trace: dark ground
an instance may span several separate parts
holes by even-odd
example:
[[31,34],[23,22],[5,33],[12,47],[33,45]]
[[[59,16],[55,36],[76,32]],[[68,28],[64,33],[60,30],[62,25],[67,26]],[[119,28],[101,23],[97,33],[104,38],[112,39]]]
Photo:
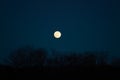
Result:
[[6,66],[2,66],[0,67],[0,71],[1,77],[9,79],[11,78],[16,79],[26,79],[24,78],[29,79],[66,79],[64,78],[69,79],[82,79],[80,78],[84,79],[91,78],[103,79],[104,77],[109,78],[116,78],[120,76],[120,68],[114,67],[107,65],[102,66],[98,65],[100,66],[74,66],[58,67],[50,67],[38,68],[34,67],[18,68],[13,68]]

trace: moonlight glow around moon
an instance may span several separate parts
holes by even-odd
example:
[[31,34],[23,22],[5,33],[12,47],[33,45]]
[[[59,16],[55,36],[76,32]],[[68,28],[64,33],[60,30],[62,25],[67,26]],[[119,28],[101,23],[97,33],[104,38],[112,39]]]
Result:
[[55,39],[56,38],[60,38],[61,36],[61,32],[59,31],[55,31],[54,34]]

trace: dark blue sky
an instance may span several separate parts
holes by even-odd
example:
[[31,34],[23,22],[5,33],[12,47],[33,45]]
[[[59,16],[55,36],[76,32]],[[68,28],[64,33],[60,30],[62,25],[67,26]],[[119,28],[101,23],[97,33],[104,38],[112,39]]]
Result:
[[[119,37],[120,31],[120,1],[118,0],[3,0],[0,4],[1,10],[0,14],[1,16],[0,33],[1,37],[0,42],[0,53],[1,57],[7,55],[10,51],[15,49],[16,48],[26,45],[32,45],[38,48],[40,47],[44,48],[53,49],[51,48],[56,49],[62,51],[106,51],[115,52],[119,53],[120,47],[120,35]],[[53,36],[54,31],[55,31],[59,29],[62,33],[62,37],[59,39],[55,39]]]

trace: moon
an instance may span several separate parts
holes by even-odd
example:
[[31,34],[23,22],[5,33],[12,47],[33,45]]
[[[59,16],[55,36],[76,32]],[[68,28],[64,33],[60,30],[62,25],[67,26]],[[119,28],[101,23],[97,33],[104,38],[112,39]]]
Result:
[[55,31],[54,34],[55,39],[56,38],[60,38],[61,36],[61,32],[59,31]]

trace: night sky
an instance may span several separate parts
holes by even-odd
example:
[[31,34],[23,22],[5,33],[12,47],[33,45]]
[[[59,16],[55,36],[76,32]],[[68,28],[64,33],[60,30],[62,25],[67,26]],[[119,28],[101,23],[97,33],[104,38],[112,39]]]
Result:
[[[80,52],[85,51],[108,51],[114,54],[111,55],[119,55],[120,49],[120,1],[118,0],[4,0],[0,2],[0,22],[1,20],[0,27],[0,37],[1,35],[0,42],[0,55],[1,59],[5,56],[6,56],[13,50],[26,45],[31,45],[37,48],[55,49],[61,51],[76,51]],[[62,35],[63,36],[59,39],[55,39],[53,35],[55,30],[57,30],[61,31]]]

